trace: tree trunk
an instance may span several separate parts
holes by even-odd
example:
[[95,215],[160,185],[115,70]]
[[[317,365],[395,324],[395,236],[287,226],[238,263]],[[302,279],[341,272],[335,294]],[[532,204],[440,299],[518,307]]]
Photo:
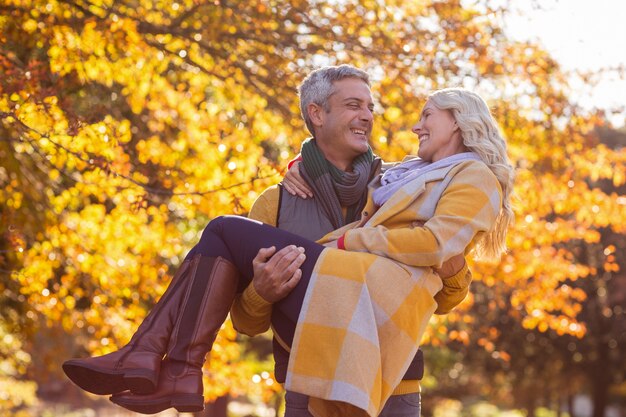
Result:
[[608,364],[605,359],[609,357],[609,349],[607,343],[600,343],[598,347],[598,358],[594,366],[592,386],[593,417],[604,417],[605,411],[608,404],[611,373],[607,369]]
[[574,407],[574,396],[573,394],[569,394],[567,397],[567,406],[570,417],[576,417]]
[[534,395],[534,393],[530,393],[529,397],[526,404],[527,414],[528,417],[536,417],[536,399]]
[[594,382],[593,390],[592,394],[593,408],[593,417],[604,417],[606,408],[608,404],[608,399],[609,383],[608,378],[602,377],[595,381]]
[[278,395],[277,393],[274,397],[273,406],[275,411],[275,415],[277,416],[279,415],[279,411],[280,409],[284,398],[283,395]]

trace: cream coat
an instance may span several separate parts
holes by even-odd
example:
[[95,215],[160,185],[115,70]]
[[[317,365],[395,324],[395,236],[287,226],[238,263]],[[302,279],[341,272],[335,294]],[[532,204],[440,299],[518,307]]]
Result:
[[460,253],[467,253],[485,233],[492,229],[501,207],[501,190],[497,179],[484,163],[476,161],[466,161],[454,166],[430,172],[401,188],[377,211],[370,198],[363,212],[361,220],[329,234],[321,241],[331,244],[343,235],[347,251],[329,248],[324,250],[318,260],[307,291],[292,347],[285,389],[312,396],[309,407],[314,416],[377,416],[406,370],[418,347],[428,321],[436,308],[435,295],[442,287],[441,281],[429,266],[439,266],[446,260]]

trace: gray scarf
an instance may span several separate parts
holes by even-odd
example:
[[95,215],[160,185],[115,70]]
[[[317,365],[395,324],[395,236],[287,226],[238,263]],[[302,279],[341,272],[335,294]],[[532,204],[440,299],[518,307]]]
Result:
[[[311,187],[315,197],[335,229],[339,228],[358,219],[360,213],[366,202],[367,196],[367,186],[371,178],[375,165],[379,163],[380,159],[375,157],[371,149],[354,159],[352,172],[347,172],[340,170],[330,163],[324,156],[312,137],[303,143],[301,150],[302,160],[304,169],[301,173],[303,177]],[[348,208],[345,219],[342,212],[342,206]]]

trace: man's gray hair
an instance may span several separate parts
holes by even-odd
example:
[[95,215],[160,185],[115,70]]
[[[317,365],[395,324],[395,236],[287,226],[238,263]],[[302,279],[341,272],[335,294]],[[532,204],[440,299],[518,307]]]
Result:
[[312,103],[316,104],[322,107],[325,111],[329,111],[328,101],[330,97],[335,91],[333,83],[346,78],[355,78],[363,80],[370,87],[369,75],[364,71],[350,65],[344,64],[339,66],[329,66],[318,69],[310,73],[303,81],[298,88],[301,114],[309,131],[314,135],[313,125],[308,114],[307,109],[308,105]]

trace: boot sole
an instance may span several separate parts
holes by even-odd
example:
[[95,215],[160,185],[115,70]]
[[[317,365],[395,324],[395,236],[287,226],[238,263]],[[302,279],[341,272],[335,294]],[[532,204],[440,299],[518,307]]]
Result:
[[135,394],[145,395],[155,392],[158,378],[155,372],[145,369],[117,370],[103,369],[95,367],[88,367],[81,363],[75,363],[71,360],[64,363],[62,367],[67,376],[77,385],[84,390],[99,395],[109,395],[119,393],[128,390]]
[[114,396],[110,397],[110,401],[122,407],[132,411],[144,414],[155,414],[160,412],[169,408],[174,408],[180,412],[198,412],[204,410],[204,399],[202,395],[192,394],[180,394],[163,397],[159,399],[149,400],[137,398],[138,399],[121,398]]
[[128,370],[124,372],[124,381],[126,386],[133,394],[144,395],[152,394],[156,391],[158,379],[158,375],[154,372],[147,369],[134,369],[132,370]]
[[71,363],[74,361],[67,361],[62,366],[65,373],[75,384],[84,390],[94,394],[103,395],[118,393],[127,390],[123,377],[124,371],[105,371],[98,369],[93,369],[80,364]]

